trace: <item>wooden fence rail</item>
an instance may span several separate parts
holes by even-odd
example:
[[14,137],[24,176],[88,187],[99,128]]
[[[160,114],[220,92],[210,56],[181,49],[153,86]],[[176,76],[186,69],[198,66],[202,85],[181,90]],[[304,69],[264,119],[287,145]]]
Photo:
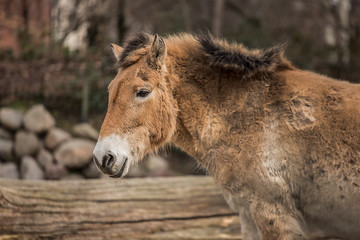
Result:
[[0,240],[9,239],[241,239],[239,220],[236,213],[232,212],[225,202],[218,187],[210,177],[173,177],[169,178],[117,179],[58,181],[28,181],[0,179]]

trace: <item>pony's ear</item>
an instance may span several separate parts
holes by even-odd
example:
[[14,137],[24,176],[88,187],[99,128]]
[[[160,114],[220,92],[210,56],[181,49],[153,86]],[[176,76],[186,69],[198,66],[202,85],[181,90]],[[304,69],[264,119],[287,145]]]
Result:
[[124,49],[118,45],[113,43],[111,44],[110,45],[110,46],[116,59],[117,59],[118,62]]
[[166,55],[166,46],[164,41],[163,38],[156,34],[153,41],[150,52],[150,58],[152,62],[158,65],[162,65],[164,62]]

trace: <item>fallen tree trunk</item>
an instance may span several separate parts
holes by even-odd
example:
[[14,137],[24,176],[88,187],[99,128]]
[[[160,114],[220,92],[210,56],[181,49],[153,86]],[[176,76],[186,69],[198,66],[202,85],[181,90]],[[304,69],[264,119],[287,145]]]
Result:
[[170,178],[124,179],[79,180],[69,181],[42,181],[0,180],[0,239],[241,239],[239,221],[236,213],[230,210],[213,180],[209,177],[173,177]]

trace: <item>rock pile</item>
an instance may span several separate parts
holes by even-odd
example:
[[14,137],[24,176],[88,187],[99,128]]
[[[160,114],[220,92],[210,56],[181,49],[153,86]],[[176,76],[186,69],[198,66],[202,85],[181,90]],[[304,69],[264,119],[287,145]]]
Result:
[[96,168],[92,160],[92,152],[98,137],[98,132],[87,123],[83,123],[73,126],[72,134],[56,126],[55,118],[45,109],[43,105],[35,105],[24,114],[14,109],[5,107],[0,109],[0,178],[42,179],[56,180],[61,179],[88,178],[97,178],[101,176],[100,172]]

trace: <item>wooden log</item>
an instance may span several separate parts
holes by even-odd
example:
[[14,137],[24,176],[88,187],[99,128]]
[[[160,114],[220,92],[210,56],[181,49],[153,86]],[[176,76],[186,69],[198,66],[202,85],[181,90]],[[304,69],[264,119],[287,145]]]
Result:
[[172,177],[170,178],[120,179],[81,180],[61,181],[42,181],[0,180],[0,239],[140,239],[241,239],[239,220],[237,214],[231,211],[225,202],[218,188],[211,177]]

